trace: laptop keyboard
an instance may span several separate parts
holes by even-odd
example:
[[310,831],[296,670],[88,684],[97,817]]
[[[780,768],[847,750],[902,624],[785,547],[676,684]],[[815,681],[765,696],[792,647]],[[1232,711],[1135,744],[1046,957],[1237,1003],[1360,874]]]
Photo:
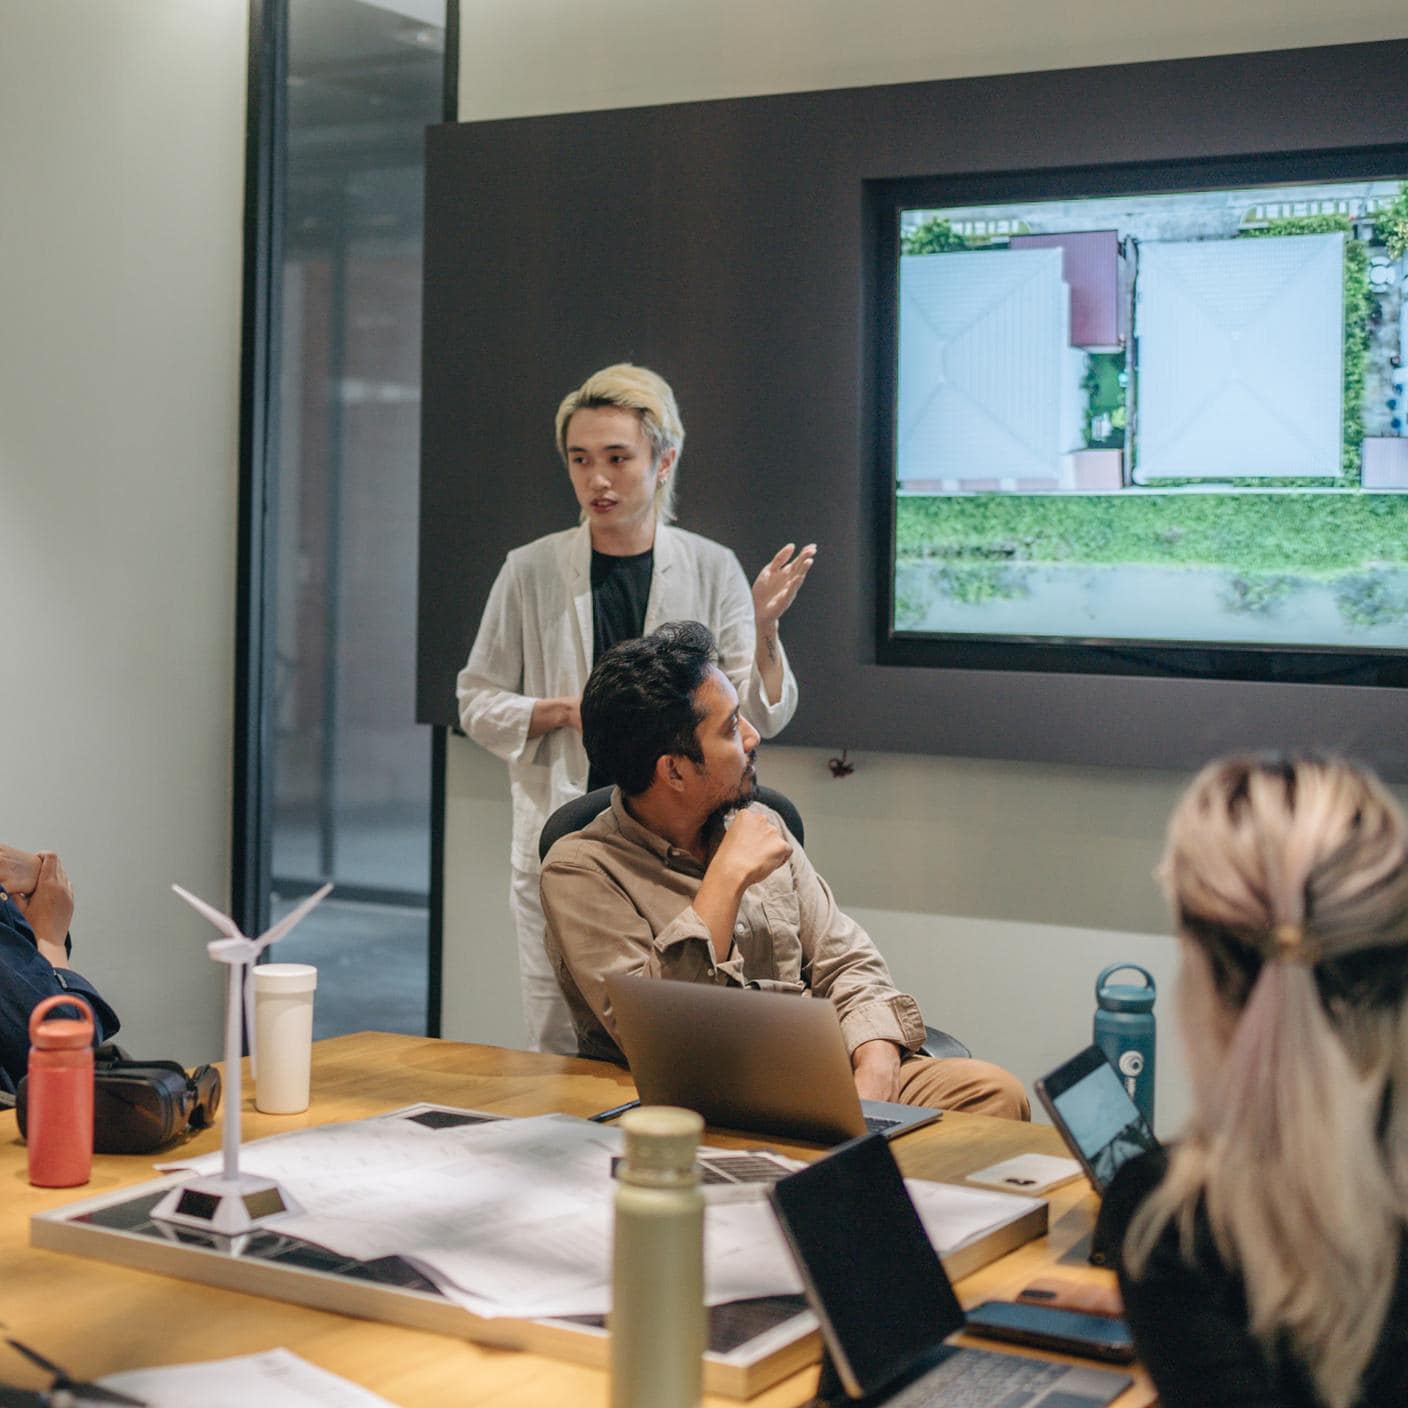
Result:
[[787,1176],[792,1170],[769,1158],[746,1153],[723,1155],[698,1160],[702,1184],[762,1183],[773,1183]]
[[[1023,1408],[1069,1369],[1069,1365],[976,1350],[960,1350],[914,1382],[884,1400],[887,1408]],[[1046,1402],[1074,1408],[1099,1405],[1103,1400],[1062,1393]]]
[[864,1121],[869,1132],[882,1134],[898,1126],[902,1122],[896,1119],[890,1119],[878,1116],[866,1115]]

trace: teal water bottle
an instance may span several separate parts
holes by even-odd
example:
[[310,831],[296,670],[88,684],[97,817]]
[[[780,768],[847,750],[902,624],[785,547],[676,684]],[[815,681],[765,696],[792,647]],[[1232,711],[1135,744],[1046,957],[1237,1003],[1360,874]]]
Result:
[[[1103,1051],[1151,1128],[1154,1122],[1156,1027],[1153,1009],[1156,995],[1154,979],[1148,971],[1137,964],[1117,963],[1106,967],[1095,980],[1096,1005],[1093,1027],[1093,1040]],[[1127,970],[1143,975],[1144,984],[1109,983],[1111,975]]]

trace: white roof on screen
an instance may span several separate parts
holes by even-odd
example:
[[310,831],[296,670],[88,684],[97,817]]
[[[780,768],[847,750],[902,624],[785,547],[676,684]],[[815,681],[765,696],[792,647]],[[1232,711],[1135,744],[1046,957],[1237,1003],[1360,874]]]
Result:
[[1138,339],[1137,426],[1137,475],[1140,480],[1162,476],[1192,477],[1334,475],[1341,471],[1344,234],[1332,234],[1144,244],[1139,248],[1135,332]]
[[1063,453],[1078,445],[1078,368],[1073,371],[1069,337],[1070,295],[1062,276],[1062,251],[1056,248],[901,256],[899,403],[897,475],[900,482],[989,478],[1057,478]]

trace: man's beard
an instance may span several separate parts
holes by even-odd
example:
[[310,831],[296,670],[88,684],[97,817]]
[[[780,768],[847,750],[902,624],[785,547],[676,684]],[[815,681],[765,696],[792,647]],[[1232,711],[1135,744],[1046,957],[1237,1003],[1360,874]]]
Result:
[[712,836],[720,833],[728,816],[735,811],[749,804],[753,799],[756,786],[756,760],[757,754],[756,749],[749,754],[747,766],[733,796],[715,807],[708,816],[702,829],[703,835]]

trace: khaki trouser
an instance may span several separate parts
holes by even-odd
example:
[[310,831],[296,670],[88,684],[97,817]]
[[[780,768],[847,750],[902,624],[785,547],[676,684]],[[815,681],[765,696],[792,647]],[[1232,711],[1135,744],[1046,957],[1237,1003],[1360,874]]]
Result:
[[1030,1107],[1022,1084],[1003,1068],[982,1060],[958,1057],[939,1059],[912,1056],[901,1063],[899,1103],[1023,1120],[1030,1120]]

